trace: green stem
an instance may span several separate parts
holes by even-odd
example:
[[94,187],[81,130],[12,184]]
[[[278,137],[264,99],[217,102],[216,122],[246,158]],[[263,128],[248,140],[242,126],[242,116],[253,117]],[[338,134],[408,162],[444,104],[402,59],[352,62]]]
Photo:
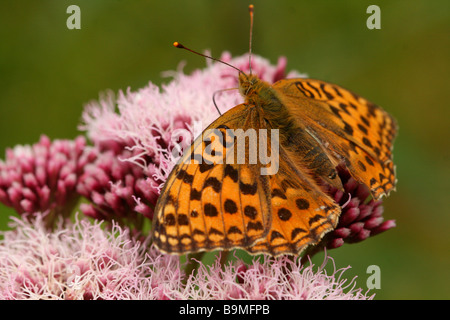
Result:
[[186,261],[185,272],[186,276],[183,281],[185,284],[191,274],[195,275],[198,269],[198,267],[204,255],[204,252],[198,252],[196,253],[191,253],[187,255]]

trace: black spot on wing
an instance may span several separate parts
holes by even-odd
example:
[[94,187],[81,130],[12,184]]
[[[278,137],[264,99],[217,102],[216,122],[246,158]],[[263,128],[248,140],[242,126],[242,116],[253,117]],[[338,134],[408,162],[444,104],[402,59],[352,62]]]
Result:
[[257,191],[257,182],[256,182],[252,184],[248,184],[244,183],[242,181],[239,183],[240,191],[245,195],[255,195]]

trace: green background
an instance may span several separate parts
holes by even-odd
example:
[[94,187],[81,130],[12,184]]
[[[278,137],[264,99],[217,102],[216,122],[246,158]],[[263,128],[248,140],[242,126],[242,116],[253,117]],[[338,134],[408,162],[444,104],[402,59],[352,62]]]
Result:
[[[381,270],[381,289],[373,291],[378,299],[450,299],[449,210],[450,178],[449,128],[450,74],[450,0],[332,1],[269,1],[255,0],[255,17],[253,51],[275,62],[280,55],[288,57],[288,68],[308,73],[310,77],[336,83],[357,93],[382,106],[398,119],[400,130],[395,145],[394,155],[399,181],[397,189],[385,202],[385,219],[396,219],[397,228],[358,244],[348,245],[329,252],[338,267],[352,266],[345,276],[358,275],[358,285],[364,288],[368,275],[365,271],[369,265],[378,265]],[[76,136],[83,106],[108,88],[116,91],[130,87],[134,90],[144,86],[150,81],[159,84],[166,80],[161,77],[161,72],[176,69],[182,59],[187,62],[186,73],[205,65],[204,59],[171,47],[174,40],[201,51],[209,48],[216,57],[226,50],[237,56],[247,52],[249,21],[247,7],[250,1],[238,0],[207,1],[203,0],[177,1],[91,1],[30,1],[0,1],[0,150],[19,144],[36,143],[43,132],[53,138],[72,138]],[[375,3],[381,7],[381,30],[370,30],[366,27],[367,7]],[[75,4],[81,7],[81,30],[67,30],[67,6]],[[5,229],[12,210],[0,205],[0,228]],[[316,257],[315,262],[320,264],[322,257]]]

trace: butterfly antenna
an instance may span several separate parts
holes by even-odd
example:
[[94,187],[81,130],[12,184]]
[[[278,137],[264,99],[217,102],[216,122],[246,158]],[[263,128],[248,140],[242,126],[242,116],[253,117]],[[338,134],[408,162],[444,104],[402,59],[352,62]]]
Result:
[[197,52],[184,46],[178,42],[174,42],[173,45],[177,48],[184,49],[193,53],[204,57],[221,63],[226,65],[232,68],[245,75],[245,73],[236,67],[219,59]]
[[213,93],[213,97],[212,100],[213,98],[213,103],[220,116],[222,116],[222,114],[219,109],[216,103],[215,98],[215,97],[218,92],[219,91],[217,91]]
[[250,20],[250,26],[249,45],[249,66],[250,76],[252,73],[252,66],[251,62],[252,50],[252,42],[253,24],[253,17],[254,7],[251,3],[249,6]]

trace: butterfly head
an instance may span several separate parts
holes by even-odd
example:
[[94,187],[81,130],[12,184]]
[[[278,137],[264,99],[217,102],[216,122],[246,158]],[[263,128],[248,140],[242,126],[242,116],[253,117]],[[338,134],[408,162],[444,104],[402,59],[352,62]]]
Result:
[[239,90],[241,94],[245,99],[247,104],[259,107],[261,107],[269,112],[274,102],[277,104],[275,109],[279,111],[279,102],[275,91],[270,84],[260,79],[255,75],[240,73],[239,78]]
[[256,76],[251,74],[249,75],[244,73],[240,73],[239,76],[239,90],[242,96],[249,98],[250,96],[254,96],[256,93],[257,95],[260,90],[260,85],[262,81]]

